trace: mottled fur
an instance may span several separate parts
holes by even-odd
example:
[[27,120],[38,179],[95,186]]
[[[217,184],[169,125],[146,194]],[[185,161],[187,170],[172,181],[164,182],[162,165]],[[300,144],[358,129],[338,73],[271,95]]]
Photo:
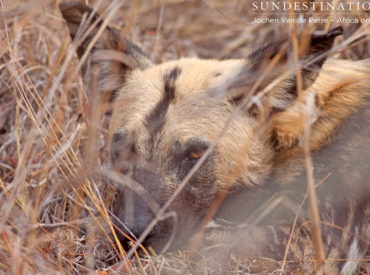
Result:
[[[295,71],[288,71],[293,66],[283,42],[259,51],[245,59],[231,60],[203,60],[195,58],[184,58],[153,66],[129,39],[117,40],[119,36],[108,27],[92,50],[90,65],[99,67],[101,71],[100,88],[116,93],[110,127],[114,164],[119,171],[129,175],[144,187],[159,205],[163,206],[207,149],[216,142],[215,148],[173,202],[168,210],[176,212],[177,220],[166,219],[158,223],[143,243],[159,251],[164,247],[173,229],[178,227],[172,247],[179,247],[201,224],[218,193],[227,190],[229,194],[215,218],[231,220],[233,225],[207,229],[207,241],[222,243],[219,232],[227,233],[226,242],[235,244],[236,250],[246,255],[270,257],[282,260],[295,212],[279,206],[262,221],[250,219],[256,208],[273,196],[280,193],[284,203],[295,210],[304,197],[306,185],[304,164],[301,144],[305,126],[310,125],[310,147],[314,156],[315,175],[317,182],[332,173],[318,189],[326,258],[339,258],[364,257],[370,239],[368,162],[370,157],[368,124],[369,120],[370,61],[326,60],[319,56],[331,48],[334,38],[342,33],[342,28],[336,28],[325,34],[313,35],[301,57],[309,63],[302,70],[304,90],[299,95],[296,84]],[[129,227],[121,229],[139,237],[156,214],[140,196],[123,189],[116,200],[114,214]],[[303,209],[292,237],[287,259],[309,260],[313,258],[309,221]],[[70,26],[73,38],[84,13],[92,10],[70,2],[59,7]],[[350,274],[358,270],[357,262],[331,262],[327,264],[328,272]],[[101,51],[120,51],[138,66],[133,66],[125,59],[94,58]],[[277,65],[272,72],[264,72],[267,63],[276,59]],[[85,52],[90,36],[78,48],[79,56]],[[102,20],[96,15],[91,22]],[[343,169],[338,176],[334,169]],[[357,156],[361,163],[353,164]],[[127,206],[128,196],[133,205]],[[258,83],[260,74],[265,77]],[[114,37],[114,43],[108,39]],[[312,58],[319,58],[312,63]]]

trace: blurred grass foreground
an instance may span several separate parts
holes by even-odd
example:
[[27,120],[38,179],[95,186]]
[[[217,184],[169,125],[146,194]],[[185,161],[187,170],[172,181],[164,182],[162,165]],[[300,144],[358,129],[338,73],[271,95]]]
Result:
[[[121,261],[126,254],[110,237],[113,227],[109,219],[111,205],[114,195],[114,187],[110,181],[101,171],[108,169],[109,149],[107,130],[110,118],[105,113],[106,107],[88,99],[88,91],[84,87],[80,73],[80,64],[72,47],[67,28],[58,8],[59,0],[0,0],[0,82],[0,274],[57,274],[88,273],[95,270],[107,268]],[[185,56],[196,56],[204,58],[233,58],[246,57],[251,51],[287,35],[292,25],[279,21],[272,24],[267,19],[281,18],[282,14],[270,13],[258,13],[252,8],[253,1],[223,0],[126,0],[120,8],[116,10],[110,24],[120,29],[140,44],[150,59],[157,63]],[[161,256],[153,256],[126,262],[126,272],[133,274],[192,274],[200,272],[213,274],[250,273],[250,263],[230,254],[224,262],[207,261],[205,266],[201,253],[191,256],[184,250]],[[336,40],[340,42],[369,33],[369,25],[360,21],[369,17],[369,12],[360,11],[350,16],[358,19],[358,23],[342,22],[346,34]],[[323,30],[336,25],[337,19],[344,16],[345,12],[327,12],[323,14],[318,10],[312,14],[311,18],[329,18],[333,20],[302,24],[294,24],[299,31],[310,23],[311,28]],[[368,38],[338,53],[343,58],[357,59],[370,58],[370,43]],[[93,7],[98,5],[100,14],[113,2],[108,0],[95,1],[87,0],[82,2]]]

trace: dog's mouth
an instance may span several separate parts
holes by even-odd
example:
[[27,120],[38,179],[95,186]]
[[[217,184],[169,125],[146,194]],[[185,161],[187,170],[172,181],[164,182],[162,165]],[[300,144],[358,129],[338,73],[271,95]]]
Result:
[[137,226],[137,221],[135,226],[128,226],[123,221],[122,223],[124,213],[117,213],[114,219],[115,231],[119,241],[126,252],[133,248],[138,251],[139,254],[158,254],[156,255],[162,254],[170,249],[180,246],[183,235],[177,223],[177,215],[173,214],[166,217],[153,226],[151,224],[155,216],[153,215],[145,226]]

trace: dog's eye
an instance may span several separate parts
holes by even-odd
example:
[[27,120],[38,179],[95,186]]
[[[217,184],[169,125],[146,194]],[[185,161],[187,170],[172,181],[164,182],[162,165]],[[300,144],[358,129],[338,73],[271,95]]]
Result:
[[201,149],[197,151],[192,151],[188,153],[187,159],[192,160],[197,160],[201,158],[205,152],[205,149]]
[[194,161],[199,159],[203,156],[207,149],[209,144],[208,143],[208,142],[196,140],[194,141],[190,141],[188,144],[187,149],[185,152],[185,159],[189,161]]

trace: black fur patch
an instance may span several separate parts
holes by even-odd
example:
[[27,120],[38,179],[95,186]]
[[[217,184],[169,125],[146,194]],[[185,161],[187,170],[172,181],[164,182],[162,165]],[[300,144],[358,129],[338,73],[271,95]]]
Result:
[[265,65],[264,62],[269,61],[271,61],[276,55],[279,51],[283,43],[281,42],[274,42],[276,43],[271,43],[266,45],[263,47],[256,50],[249,55],[248,58],[252,65],[252,69],[256,69],[260,68],[262,63]]
[[164,98],[168,99],[168,102],[172,101],[174,99],[175,95],[175,82],[179,75],[180,75],[181,71],[182,70],[177,67],[175,67],[170,73],[164,76],[164,89],[165,95],[164,93]]
[[160,100],[151,113],[147,116],[146,121],[146,126],[151,134],[154,136],[163,126],[165,121],[165,117],[170,103],[174,100],[175,96],[175,82],[182,70],[176,67],[164,76],[164,93],[161,100]]
[[[331,49],[332,46],[336,37],[343,34],[343,28],[340,26],[337,27],[332,29],[328,32],[324,34],[312,34],[311,39],[311,43],[310,47],[309,52],[308,54],[311,56],[316,57]],[[318,59],[312,66],[320,68],[326,60],[326,56],[323,57]]]
[[114,133],[112,141],[111,154],[111,158],[113,163],[116,163],[119,158],[121,152],[124,151],[126,145],[127,135],[126,133],[116,132],[118,133]]

